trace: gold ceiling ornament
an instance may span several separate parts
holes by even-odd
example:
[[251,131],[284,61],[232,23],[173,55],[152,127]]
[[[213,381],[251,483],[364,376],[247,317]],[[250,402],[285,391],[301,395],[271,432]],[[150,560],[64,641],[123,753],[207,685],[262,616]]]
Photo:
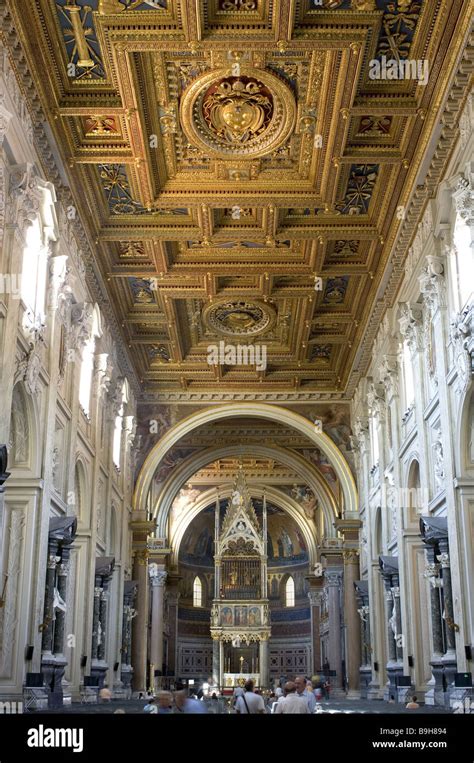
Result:
[[203,323],[212,331],[224,336],[235,337],[246,337],[255,336],[269,330],[274,326],[276,319],[276,312],[269,304],[254,300],[230,300],[227,299],[212,303],[205,308],[202,315]]
[[284,143],[294,129],[296,116],[296,106],[293,94],[286,84],[274,74],[263,70],[257,70],[249,66],[241,66],[239,76],[232,76],[230,68],[208,72],[194,80],[184,92],[180,106],[181,123],[188,140],[205,153],[224,158],[245,157],[256,157],[269,154]]

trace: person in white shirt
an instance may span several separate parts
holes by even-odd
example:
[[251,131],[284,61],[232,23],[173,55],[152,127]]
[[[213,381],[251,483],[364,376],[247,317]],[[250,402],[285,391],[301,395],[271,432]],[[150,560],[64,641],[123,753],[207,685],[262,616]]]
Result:
[[254,693],[254,684],[252,680],[248,680],[245,684],[245,693],[237,698],[235,706],[237,714],[261,714],[265,713],[265,704],[262,696]]
[[308,704],[306,698],[301,696],[296,693],[296,686],[294,682],[287,682],[285,685],[285,697],[279,700],[275,707],[275,714],[309,714]]
[[283,700],[284,698],[283,689],[282,691],[281,687],[277,687],[275,691],[275,698],[272,704],[271,709],[271,713],[274,714],[276,709],[277,704]]
[[296,691],[298,695],[306,700],[308,707],[309,712],[312,713],[314,712],[316,704],[316,700],[313,691],[308,691],[307,684],[306,680],[304,676],[297,676],[295,679]]

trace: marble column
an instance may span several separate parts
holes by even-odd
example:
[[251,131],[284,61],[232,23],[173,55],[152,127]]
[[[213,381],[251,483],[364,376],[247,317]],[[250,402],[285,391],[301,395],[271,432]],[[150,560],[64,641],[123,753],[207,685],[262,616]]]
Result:
[[212,679],[214,687],[219,685],[220,668],[219,670],[220,660],[219,641],[217,638],[213,638],[212,645]]
[[136,554],[134,562],[133,576],[137,583],[137,591],[136,604],[137,616],[133,619],[132,634],[132,661],[134,673],[133,674],[133,687],[135,692],[145,692],[147,681],[146,669],[147,647],[148,609],[148,588],[147,551],[141,551]]
[[372,652],[371,645],[370,622],[369,589],[369,580],[359,580],[354,585],[354,589],[356,594],[359,607],[357,610],[360,620],[361,665],[359,670],[360,678],[360,698],[367,699],[369,695],[369,687],[372,679],[371,656]]
[[393,597],[395,621],[396,632],[395,637],[396,658],[399,663],[403,663],[404,637],[402,630],[400,598],[400,588],[398,584],[398,578],[395,579],[396,584],[391,589]]
[[151,611],[151,627],[150,650],[150,661],[158,671],[162,672],[163,668],[163,629],[164,607],[164,590],[167,574],[165,570],[161,570],[155,565],[150,565],[149,571],[152,594]]
[[[64,640],[65,622],[66,612],[58,608],[55,613],[54,636],[53,650],[55,655],[63,655],[64,651]],[[67,580],[69,572],[69,567],[68,554],[63,549],[61,563],[58,570],[57,586],[58,594],[66,605],[67,598]]]
[[137,591],[137,586],[135,581],[125,581],[124,586],[122,632],[121,663],[121,680],[124,688],[125,696],[128,700],[131,696],[131,685],[133,670],[131,665],[132,627],[132,621],[136,615],[136,611],[133,607]]
[[360,683],[360,674],[359,674],[361,658],[360,623],[360,619],[357,610],[357,601],[354,586],[359,577],[359,558],[358,553],[354,550],[346,550],[343,552],[344,566],[344,611],[346,627],[346,665],[348,684],[348,695],[353,697],[358,696],[358,690]]
[[106,660],[106,642],[107,620],[108,598],[108,591],[102,589],[100,596],[99,612],[100,632],[100,642],[98,645],[97,655],[99,660]]
[[311,671],[312,675],[319,674],[322,668],[321,659],[320,628],[320,617],[321,595],[321,591],[310,590],[308,593],[308,597],[310,602],[311,624],[311,635],[312,657]]
[[359,612],[361,627],[362,660],[362,664],[365,666],[370,665],[370,623],[369,619],[370,609],[369,605],[364,605],[357,611]]
[[429,588],[431,619],[431,655],[430,664],[432,672],[432,678],[428,683],[429,688],[425,694],[425,705],[444,705],[443,675],[444,671],[442,660],[444,650],[443,641],[443,629],[440,596],[442,581],[439,575],[440,565],[435,562],[436,552],[434,546],[427,546],[426,550],[428,562],[425,569],[424,575],[429,581]]
[[385,600],[386,608],[385,612],[386,616],[386,626],[388,646],[388,651],[389,663],[396,663],[397,657],[395,635],[391,625],[394,623],[393,617],[394,603],[392,590],[390,584],[390,578],[387,582],[384,578],[385,588]]
[[441,553],[437,558],[441,565],[441,570],[443,585],[444,609],[445,607],[444,617],[446,624],[447,651],[455,655],[456,642],[455,637],[456,625],[454,619],[454,613],[452,591],[450,562],[449,555],[447,551],[448,545],[447,541],[440,541],[439,545]]
[[268,688],[269,684],[269,642],[267,638],[264,639],[262,638],[259,643],[259,663],[260,683],[260,687],[264,689]]
[[326,584],[328,588],[328,609],[329,631],[328,658],[331,671],[336,671],[336,675],[330,677],[331,689],[341,689],[342,685],[342,661],[341,638],[341,622],[340,599],[340,592],[342,581],[342,571],[326,571],[325,576]]
[[57,555],[57,549],[50,549],[48,557],[46,577],[44,610],[42,628],[42,652],[52,654],[53,648],[54,614],[54,592],[56,581]]
[[444,611],[443,615],[445,622],[446,644],[447,648],[445,653],[442,658],[443,671],[445,684],[447,688],[444,699],[446,705],[449,704],[451,694],[454,689],[454,683],[455,675],[458,671],[456,652],[456,632],[460,630],[454,619],[454,614],[451,572],[448,537],[439,540],[439,544],[440,554],[436,557],[441,566],[442,587],[443,593]]
[[100,607],[100,601],[102,592],[102,588],[96,586],[94,589],[93,613],[92,634],[91,659],[96,660],[98,659],[99,641]]
[[130,608],[124,604],[123,608],[122,625],[121,648],[121,661],[122,665],[129,665],[128,635],[129,627],[129,612]]
[[168,614],[169,630],[168,653],[168,666],[169,670],[173,676],[177,676],[179,671],[178,660],[178,608],[180,595],[175,584],[172,589],[168,589],[167,598],[168,596]]
[[224,672],[224,644],[223,640],[218,640],[219,648],[219,677],[218,684],[220,689],[222,689],[224,682],[223,676]]
[[440,657],[443,653],[442,616],[440,601],[440,591],[441,579],[439,575],[440,565],[435,563],[435,552],[433,548],[427,549],[428,563],[425,569],[425,577],[427,577],[430,583],[430,601],[432,634],[432,652],[435,659]]

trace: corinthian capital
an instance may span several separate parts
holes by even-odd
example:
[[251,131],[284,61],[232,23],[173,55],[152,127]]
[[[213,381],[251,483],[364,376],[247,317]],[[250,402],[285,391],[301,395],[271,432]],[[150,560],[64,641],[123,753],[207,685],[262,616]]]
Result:
[[97,353],[94,357],[94,371],[97,397],[101,397],[101,395],[107,393],[110,385],[112,372],[112,365],[109,359],[109,353]]
[[41,192],[40,187],[41,179],[36,173],[32,164],[27,163],[22,165],[16,165],[13,169],[10,176],[10,193],[13,203],[13,213],[14,217],[13,221],[17,226],[23,236],[26,228],[30,226],[38,216],[40,212]]
[[407,342],[412,353],[421,349],[422,339],[422,330],[423,324],[421,308],[417,305],[409,303],[400,303],[399,321],[400,331],[403,337]]
[[426,257],[426,263],[419,278],[421,292],[424,296],[424,300],[429,310],[433,313],[440,307],[445,307],[447,303],[446,292],[446,288],[445,269],[443,259],[440,255],[430,255]]
[[474,225],[474,189],[470,179],[466,179],[463,175],[459,180],[453,195],[455,202],[457,211],[465,222],[469,225]]
[[87,342],[90,338],[92,333],[93,313],[93,303],[83,302],[73,305],[71,312],[71,325],[70,346],[74,349],[81,349]]
[[379,377],[381,382],[385,388],[387,393],[387,401],[394,397],[398,396],[399,392],[399,371],[398,362],[396,356],[387,354],[382,357],[382,362],[380,366],[380,372]]
[[382,384],[377,384],[372,381],[368,384],[367,401],[372,414],[380,418],[382,418],[385,412],[385,392]]
[[2,146],[4,138],[9,127],[10,122],[13,116],[3,105],[4,104],[0,103],[0,147]]

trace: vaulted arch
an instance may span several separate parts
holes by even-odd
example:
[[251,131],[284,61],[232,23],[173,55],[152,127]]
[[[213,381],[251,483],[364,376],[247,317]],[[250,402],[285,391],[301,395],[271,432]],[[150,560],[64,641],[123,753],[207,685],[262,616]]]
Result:
[[292,428],[304,435],[324,452],[338,476],[341,486],[344,501],[343,512],[347,518],[358,513],[358,502],[356,486],[350,468],[340,450],[326,434],[319,432],[309,420],[294,412],[278,406],[259,403],[243,403],[224,405],[205,409],[193,414],[169,429],[157,443],[146,458],[138,477],[133,500],[134,510],[143,512],[146,508],[148,494],[154,473],[169,449],[183,437],[204,424],[228,418],[251,417],[267,419]]
[[[338,509],[334,495],[324,479],[315,467],[295,452],[275,446],[258,446],[252,445],[248,452],[257,457],[271,458],[293,469],[312,490],[319,500],[325,525],[318,529],[329,537],[334,535],[334,521],[337,516]],[[159,537],[166,537],[168,529],[168,518],[172,503],[179,490],[192,476],[196,471],[221,458],[245,456],[247,449],[241,446],[233,445],[203,451],[197,455],[193,454],[179,465],[165,483],[162,488],[156,504],[153,508],[153,515],[156,519],[157,527],[156,532]]]

